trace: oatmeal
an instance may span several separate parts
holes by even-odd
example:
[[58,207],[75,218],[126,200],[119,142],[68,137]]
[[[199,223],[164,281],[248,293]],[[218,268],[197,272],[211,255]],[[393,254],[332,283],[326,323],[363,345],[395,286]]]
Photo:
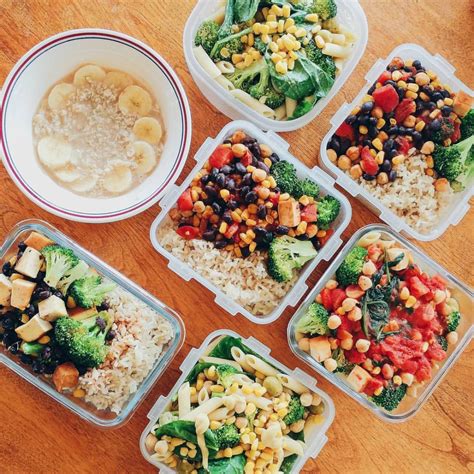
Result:
[[33,130],[38,159],[46,172],[62,186],[77,194],[103,198],[124,194],[141,183],[155,168],[162,152],[164,132],[158,106],[151,94],[132,77],[120,71],[110,70],[94,65],[87,65],[80,68],[72,75],[54,86],[40,104],[39,110],[33,119]]

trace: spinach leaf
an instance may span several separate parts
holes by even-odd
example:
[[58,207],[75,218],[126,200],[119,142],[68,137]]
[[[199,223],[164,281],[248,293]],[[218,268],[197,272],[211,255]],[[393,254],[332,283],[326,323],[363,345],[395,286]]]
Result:
[[208,474],[243,474],[246,463],[246,457],[242,454],[228,458],[224,458],[212,460],[209,461],[208,469],[206,470],[201,467],[198,472],[200,474],[210,473]]
[[245,22],[253,18],[257,12],[259,6],[260,0],[234,0],[233,12],[233,16],[234,22],[239,23]]
[[294,465],[295,464],[297,459],[297,455],[296,454],[292,454],[292,455],[285,457],[280,467],[280,471],[281,471],[285,474],[290,474]]
[[334,83],[335,79],[333,78],[325,71],[319,66],[305,57],[300,54],[296,63],[300,63],[303,68],[311,79],[314,87],[315,93],[315,98],[321,98],[326,96],[332,87]]
[[212,59],[216,59],[216,55],[228,42],[241,37],[251,32],[252,30],[251,28],[247,28],[237,33],[233,34],[226,35],[224,36],[216,42],[211,51],[210,56]]
[[402,261],[405,255],[406,254],[402,253],[401,254],[397,256],[394,260],[386,262],[388,267],[390,268],[395,266]]
[[243,344],[241,339],[230,336],[224,336],[218,343],[210,352],[207,356],[230,360],[234,360],[232,356],[231,351],[232,347],[237,347],[241,350],[246,354],[249,354],[260,357],[258,355],[245,345]]
[[291,438],[298,441],[305,441],[304,435],[304,431],[303,430],[298,433],[291,432],[287,435]]
[[185,381],[191,383],[195,382],[199,374],[205,370],[205,369],[217,364],[213,363],[207,362],[200,362],[195,365],[186,378]]
[[224,20],[219,29],[218,38],[221,40],[231,35],[232,33],[232,26],[234,23],[234,4],[235,0],[227,0]]
[[[154,431],[157,438],[165,435],[178,438],[183,439],[197,445],[197,438],[195,426],[195,423],[191,421],[178,420],[159,427]],[[211,458],[215,457],[219,449],[217,437],[212,430],[208,429],[204,434],[205,442],[209,452],[209,457]]]
[[317,101],[317,98],[313,96],[309,96],[311,97],[307,97],[298,103],[291,117],[288,117],[288,120],[292,120],[296,119],[305,115],[312,110],[315,105]]

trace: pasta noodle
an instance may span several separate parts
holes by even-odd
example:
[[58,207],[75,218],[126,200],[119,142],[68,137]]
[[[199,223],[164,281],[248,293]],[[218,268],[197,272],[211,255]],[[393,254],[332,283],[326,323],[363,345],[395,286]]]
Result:
[[220,62],[216,63],[217,68],[224,74],[231,74],[235,71],[235,67],[234,66],[231,62],[227,61],[218,61]]
[[278,374],[277,377],[284,387],[285,387],[300,395],[305,392],[308,392],[308,388],[302,384],[291,377],[285,374]]
[[351,51],[351,47],[349,46],[344,46],[344,47],[339,45],[330,43],[326,43],[326,44],[322,51],[324,55],[325,54],[331,56],[335,58],[347,58],[349,55]]
[[224,397],[218,398],[211,398],[202,404],[195,408],[182,419],[190,421],[196,420],[196,416],[197,417],[202,414],[206,415],[211,412],[222,406],[224,402]]
[[358,242],[358,246],[364,247],[366,248],[368,247],[379,240],[381,236],[381,233],[377,231],[372,231],[367,233],[360,238]]
[[229,92],[233,97],[267,118],[274,119],[275,114],[274,110],[263,104],[258,101],[242,90],[239,89],[235,89]]
[[271,399],[269,399],[262,397],[257,397],[256,395],[252,394],[242,394],[246,401],[252,403],[259,409],[265,410],[269,410],[271,408],[272,404],[273,403]]
[[231,81],[230,81],[223,75],[221,75],[214,79],[218,83],[228,91],[234,90],[235,88]]
[[275,422],[270,424],[268,428],[262,430],[261,439],[262,444],[266,447],[273,449],[279,449],[282,447],[283,437],[281,429],[279,422]]
[[285,103],[286,113],[287,117],[291,117],[293,114],[297,106],[297,101],[288,97],[285,97]]
[[207,388],[203,387],[199,392],[197,397],[197,401],[199,405],[201,405],[209,400],[209,394],[207,390]]
[[204,434],[209,428],[210,422],[208,417],[203,414],[199,414],[195,421],[195,427],[197,438],[198,445],[201,451],[202,457],[202,463],[203,467],[207,470],[208,466],[208,460],[209,452],[205,441]]
[[178,413],[179,418],[182,418],[188,414],[191,410],[191,402],[190,385],[188,381],[179,388],[178,393]]
[[213,357],[209,357],[205,356],[200,358],[200,361],[203,362],[212,363],[218,365],[223,364],[232,366],[238,370],[242,370],[241,366],[236,362],[225,359]]
[[344,34],[347,44],[351,44],[355,42],[357,38],[354,33],[345,26],[340,24],[339,27],[339,29],[340,33]]
[[251,355],[246,355],[245,357],[246,361],[254,370],[259,372],[266,376],[276,376],[279,372],[269,364],[261,359],[255,356]]
[[244,352],[239,348],[235,346],[231,348],[231,354],[234,360],[241,366],[243,371],[250,373],[253,373],[254,371],[251,366],[247,363]]
[[317,428],[321,423],[321,417],[317,415],[310,415],[306,420],[304,426],[304,435],[305,439],[309,439],[312,435],[316,427]]
[[343,45],[347,44],[346,42],[346,38],[344,34],[332,34],[332,40],[331,42],[338,45]]
[[[229,409],[225,407],[222,407],[210,413],[208,417],[212,421],[221,421],[226,419],[230,417],[231,415],[229,412]],[[234,410],[231,410],[232,415]]]
[[298,456],[302,456],[304,452],[304,443],[293,439],[288,436],[284,436],[283,439],[283,448],[286,452],[288,454],[297,454]]
[[208,75],[213,79],[215,79],[222,74],[221,72],[214,63],[203,48],[200,46],[198,47],[194,47],[193,50],[196,59]]
[[287,105],[283,104],[282,105],[274,110],[275,114],[275,119],[278,120],[284,120],[287,116],[286,106]]

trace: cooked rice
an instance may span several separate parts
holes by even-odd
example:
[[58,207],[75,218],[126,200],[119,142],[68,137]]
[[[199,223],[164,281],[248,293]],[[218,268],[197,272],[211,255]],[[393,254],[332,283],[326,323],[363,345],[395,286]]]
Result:
[[267,271],[265,254],[258,251],[252,253],[246,258],[238,258],[233,253],[226,250],[215,249],[212,243],[200,239],[186,240],[180,237],[176,232],[172,221],[168,217],[158,230],[158,241],[163,247],[181,261],[188,265],[219,288],[233,300],[255,315],[267,315],[275,309],[297,280],[297,274],[287,283],[278,283],[269,276]]
[[85,401],[92,403],[99,409],[108,409],[118,414],[131,395],[136,392],[142,382],[150,372],[173,336],[173,330],[170,323],[147,305],[126,291],[121,288],[117,288],[106,297],[110,306],[109,313],[115,319],[112,328],[116,333],[116,337],[112,341],[106,361],[98,368],[88,370],[86,374],[80,377],[78,386],[86,392]]
[[395,181],[382,185],[377,184],[376,180],[366,181],[361,177],[358,181],[361,186],[367,190],[388,208],[415,230],[423,235],[432,231],[439,222],[443,213],[452,201],[453,191],[440,192],[436,191],[434,185],[435,179],[425,173],[427,165],[424,155],[418,155],[409,156],[396,170],[398,176]]

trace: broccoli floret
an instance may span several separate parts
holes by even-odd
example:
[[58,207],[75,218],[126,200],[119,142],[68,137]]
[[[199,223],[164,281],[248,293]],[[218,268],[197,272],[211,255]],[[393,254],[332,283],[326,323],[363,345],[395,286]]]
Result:
[[75,255],[72,250],[56,245],[48,245],[41,250],[41,253],[45,259],[46,269],[44,280],[48,285],[55,288],[61,278],[75,266],[79,263],[79,259]]
[[80,367],[91,368],[97,367],[104,362],[109,349],[105,342],[106,336],[113,322],[107,311],[103,311],[86,319],[79,321],[67,316],[60,317],[56,322],[54,332],[55,341],[59,346],[69,357],[74,364]]
[[219,449],[220,450],[228,448],[232,448],[236,446],[240,443],[240,435],[239,431],[235,425],[236,424],[224,424],[223,426],[214,431],[218,441]]
[[[257,100],[264,98],[264,103],[269,107],[273,109],[277,108],[285,102],[285,96],[277,91],[271,86],[269,82],[270,78],[270,73],[267,67],[263,68],[259,69],[258,82],[252,84],[248,89],[248,93]],[[254,78],[252,82],[256,81]]]
[[323,54],[322,49],[318,48],[313,38],[304,49],[305,52],[308,59],[320,67],[334,80],[336,76],[336,67],[334,59],[330,56]]
[[234,73],[226,76],[226,78],[232,82],[237,89],[241,89],[247,92],[249,92],[251,85],[263,83],[265,88],[268,83],[268,67],[265,61],[262,59],[253,63],[249,67],[242,69],[236,69]]
[[263,55],[266,53],[268,46],[267,44],[263,42],[260,36],[257,36],[254,41],[254,43],[253,47]]
[[436,143],[441,144],[447,139],[451,137],[454,131],[454,124],[452,120],[446,117],[442,117],[439,121],[440,121],[440,128],[432,132],[431,136],[432,140]]
[[337,6],[335,0],[313,0],[313,5],[310,12],[317,13],[320,19],[325,20],[331,19],[337,15]]
[[474,109],[471,109],[461,120],[461,125],[460,129],[461,133],[461,139],[463,140],[470,137],[474,135]]
[[75,280],[70,287],[70,294],[76,303],[83,308],[90,308],[102,304],[105,298],[106,294],[113,290],[116,286],[113,282],[103,281],[102,277],[97,275],[90,275],[77,280]]
[[290,281],[293,275],[293,270],[301,268],[304,264],[315,257],[318,254],[313,245],[310,241],[302,241],[286,235],[274,239],[270,244],[268,256],[268,272],[272,278],[279,282]]
[[44,349],[46,346],[37,342],[22,342],[20,349],[25,355],[29,355],[34,357],[38,357],[43,353]]
[[209,54],[211,53],[213,47],[217,41],[219,32],[220,25],[216,22],[212,20],[207,20],[200,25],[196,34],[194,42],[196,46],[202,46],[205,51]]
[[317,223],[318,227],[323,230],[327,230],[332,222],[336,219],[339,214],[341,203],[335,198],[331,196],[327,195],[317,203],[317,212],[318,216]]
[[339,373],[349,374],[351,372],[355,365],[348,362],[345,356],[344,351],[340,348],[336,348],[332,353],[332,357],[335,361],[336,359],[337,366],[334,372]]
[[323,305],[315,302],[309,306],[304,314],[298,322],[296,326],[296,331],[301,333],[313,335],[317,334],[320,335],[324,335],[328,333],[328,322],[329,314]]
[[253,31],[249,28],[221,39],[215,43],[210,53],[210,57],[215,61],[224,60],[229,60],[233,54],[238,54],[242,53],[244,49],[244,45],[241,40],[241,37]]
[[451,185],[455,191],[459,191],[465,188],[468,184],[470,180],[474,175],[474,135],[469,138],[448,147],[444,147],[439,145],[436,146],[433,154],[434,162],[434,168],[440,177],[444,177],[450,181]]
[[290,401],[288,405],[288,411],[287,415],[283,419],[284,423],[288,426],[302,419],[303,419],[305,410],[302,404],[301,405],[300,397],[296,396],[292,396]]
[[66,272],[66,274],[58,281],[57,288],[61,291],[63,295],[66,295],[68,289],[73,282],[83,277],[87,272],[89,267],[87,263],[80,259],[79,263]]
[[276,182],[278,187],[282,193],[288,193],[292,196],[295,185],[298,181],[296,174],[296,169],[294,165],[286,161],[282,160],[272,165],[270,172],[274,178]]
[[460,323],[461,315],[459,311],[452,311],[447,317],[447,328],[449,332],[456,331],[456,330]]
[[406,394],[407,388],[407,384],[402,384],[398,386],[390,385],[382,390],[382,394],[372,397],[372,401],[379,406],[383,408],[388,411],[392,411],[397,408],[400,403]]
[[445,352],[448,350],[448,343],[446,337],[439,335],[437,336],[437,340],[441,347]]
[[234,375],[243,373],[232,366],[227,364],[221,364],[217,366],[216,371],[218,376],[218,380],[220,384],[227,388],[231,386],[234,380]]
[[318,184],[308,178],[297,181],[294,187],[292,195],[294,198],[298,199],[304,195],[315,198],[316,199],[319,195],[320,189]]
[[354,284],[357,284],[358,280],[365,262],[365,258],[368,253],[367,249],[359,246],[356,246],[349,252],[339,267],[336,271],[336,278],[339,284],[344,287]]
[[289,119],[289,120],[293,120],[303,116],[305,115],[312,110],[316,102],[314,96],[310,96],[305,98],[298,103],[293,113]]

